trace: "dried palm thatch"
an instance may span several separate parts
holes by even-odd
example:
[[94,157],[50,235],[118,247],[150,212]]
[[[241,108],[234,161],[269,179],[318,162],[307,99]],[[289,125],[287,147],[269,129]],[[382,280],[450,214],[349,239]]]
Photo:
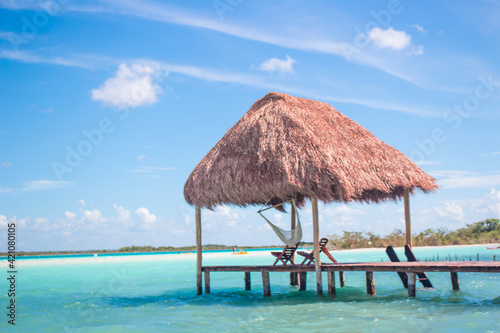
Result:
[[400,199],[406,187],[412,194],[416,188],[426,193],[436,189],[435,179],[427,174],[401,152],[378,139],[373,134],[339,112],[327,103],[295,97],[280,93],[268,93],[265,97],[257,101],[245,115],[240,119],[208,153],[197,166],[186,181],[184,192],[186,202],[210,209],[217,205],[228,204],[243,206],[266,203],[276,204],[295,197],[299,205],[303,205],[306,198],[315,197],[324,202],[349,202],[354,201],[375,202]]

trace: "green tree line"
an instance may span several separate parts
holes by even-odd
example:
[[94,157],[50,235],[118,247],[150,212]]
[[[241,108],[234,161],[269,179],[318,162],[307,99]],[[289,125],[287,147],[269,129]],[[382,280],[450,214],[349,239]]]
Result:
[[[500,242],[500,226],[499,219],[488,219],[471,224],[467,224],[466,227],[453,231],[442,228],[436,230],[432,229],[427,229],[417,234],[412,235],[414,246],[431,246],[454,245],[480,244],[495,243]],[[336,248],[341,249],[368,248],[373,247],[386,247],[390,245],[398,247],[404,246],[406,242],[405,234],[401,229],[396,229],[384,238],[371,232],[356,232],[344,231],[342,235],[334,235],[328,236],[330,240],[330,245]]]

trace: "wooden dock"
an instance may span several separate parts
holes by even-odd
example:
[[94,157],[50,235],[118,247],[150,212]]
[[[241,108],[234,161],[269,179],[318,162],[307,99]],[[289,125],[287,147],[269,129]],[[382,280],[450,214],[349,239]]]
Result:
[[[408,277],[408,297],[415,297],[417,279],[416,274],[423,272],[449,272],[453,290],[459,290],[459,285],[458,272],[465,272],[488,273],[500,273],[500,262],[496,261],[459,261],[451,262],[365,262],[330,264],[321,264],[321,271],[327,272],[328,282],[328,294],[333,295],[336,293],[335,288],[335,272],[339,272],[340,287],[344,286],[344,271],[362,271],[366,272],[366,277],[367,293],[371,295],[375,295],[375,282],[373,272],[399,272],[406,273]],[[265,266],[203,266],[202,269],[205,279],[205,293],[210,293],[210,272],[245,272],[245,289],[249,291],[251,287],[250,272],[261,272],[263,284],[263,288],[264,296],[271,296],[271,290],[269,276],[269,272],[283,272],[296,273],[298,277],[297,281],[299,290],[306,290],[306,273],[315,271],[315,265],[286,265],[272,266],[269,265]]]

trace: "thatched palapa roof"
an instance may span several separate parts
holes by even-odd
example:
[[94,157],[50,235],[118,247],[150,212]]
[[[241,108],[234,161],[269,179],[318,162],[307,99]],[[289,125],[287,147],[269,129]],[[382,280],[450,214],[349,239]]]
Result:
[[280,93],[270,93],[256,102],[250,109],[205,156],[187,179],[184,190],[185,199],[188,203],[210,208],[220,204],[230,204],[242,206],[265,203],[269,198],[273,204],[295,197],[301,205],[306,198],[314,197],[325,202],[345,202],[356,201],[377,202],[387,200],[395,200],[403,196],[404,187],[413,192],[416,188],[428,193],[437,188],[433,178],[427,174],[401,152],[378,139],[373,134],[326,103],[292,96]]

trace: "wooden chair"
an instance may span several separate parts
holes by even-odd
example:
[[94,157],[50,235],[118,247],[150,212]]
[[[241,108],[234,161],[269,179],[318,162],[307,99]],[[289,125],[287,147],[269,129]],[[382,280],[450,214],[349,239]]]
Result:
[[[328,244],[328,239],[326,238],[321,238],[319,242],[319,251],[325,253],[325,254],[330,260],[336,264],[338,264],[338,263],[329,252],[327,248],[326,247],[327,242]],[[305,257],[305,258],[301,264],[302,265],[306,264],[306,262],[306,261],[310,261],[307,264],[311,264],[314,263],[314,250],[310,252],[311,253],[302,251],[296,252],[300,255]]]
[[287,262],[289,262],[293,265],[295,265],[294,260],[294,255],[299,243],[298,243],[294,246],[290,246],[286,245],[282,252],[271,252],[271,254],[277,258],[273,265],[273,266],[277,264],[280,260],[283,264],[283,265],[287,265]]

